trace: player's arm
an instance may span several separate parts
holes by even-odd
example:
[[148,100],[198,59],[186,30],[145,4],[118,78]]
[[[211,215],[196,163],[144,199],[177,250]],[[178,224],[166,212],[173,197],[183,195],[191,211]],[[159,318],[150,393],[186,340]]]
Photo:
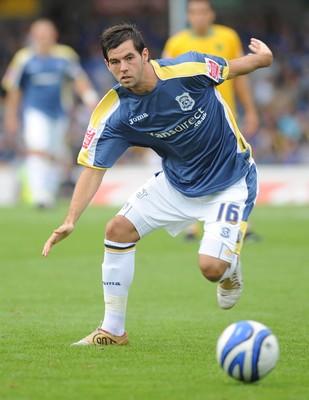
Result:
[[71,47],[65,46],[61,46],[65,52],[68,63],[67,68],[67,74],[69,78],[73,80],[75,92],[85,105],[89,106],[92,110],[96,107],[100,99],[98,94],[94,88],[87,74],[80,64],[80,60],[78,55]]
[[75,187],[67,215],[62,225],[54,231],[45,244],[42,253],[42,255],[46,257],[49,253],[53,245],[54,245],[67,237],[74,229],[76,223],[80,216],[89,204],[99,187],[101,183],[106,170],[92,168],[86,167],[83,171]]
[[91,109],[95,108],[99,101],[99,96],[95,90],[94,89],[86,75],[83,74],[78,76],[75,80],[74,85],[75,90],[78,96],[82,99],[83,103],[90,107]]
[[271,51],[266,44],[259,40],[254,38],[252,38],[248,47],[253,52],[245,56],[228,61],[229,67],[229,73],[227,79],[231,79],[241,75],[245,75],[259,68],[267,67],[272,64],[273,56]]
[[15,135],[20,127],[19,114],[19,110],[22,96],[22,92],[19,88],[15,88],[7,91],[5,96],[4,111],[4,128],[11,139],[13,135]]

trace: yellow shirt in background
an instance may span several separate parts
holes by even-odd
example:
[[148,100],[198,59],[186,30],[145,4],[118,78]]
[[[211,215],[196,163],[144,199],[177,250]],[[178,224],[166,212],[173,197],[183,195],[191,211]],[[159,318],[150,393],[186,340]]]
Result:
[[[222,57],[229,60],[239,57],[243,54],[243,50],[240,38],[236,31],[223,25],[213,24],[208,34],[204,36],[197,36],[189,29],[181,31],[168,39],[163,50],[165,57],[175,57],[183,53],[190,51],[194,51],[211,54]],[[221,84],[217,89],[229,106],[235,117],[236,115],[236,105],[233,80],[229,80]]]

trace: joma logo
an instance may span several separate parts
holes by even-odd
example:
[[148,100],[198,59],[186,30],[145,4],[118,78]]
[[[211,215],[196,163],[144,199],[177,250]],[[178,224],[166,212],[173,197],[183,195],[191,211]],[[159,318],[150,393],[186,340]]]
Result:
[[130,119],[129,120],[130,125],[132,125],[137,122],[140,121],[145,118],[149,116],[148,115],[147,113],[143,113],[143,114],[137,116]]

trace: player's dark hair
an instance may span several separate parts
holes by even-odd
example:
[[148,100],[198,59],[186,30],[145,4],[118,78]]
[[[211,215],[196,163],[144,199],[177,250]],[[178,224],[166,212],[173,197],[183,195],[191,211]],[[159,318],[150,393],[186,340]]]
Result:
[[211,8],[213,8],[212,1],[210,0],[187,0],[187,5],[189,5],[189,3],[194,2],[198,2],[196,1],[200,2],[207,3],[209,4]]
[[128,40],[132,40],[135,49],[141,54],[145,47],[144,41],[142,36],[140,32],[135,25],[128,23],[121,23],[123,24],[116,25],[105,30],[100,37],[100,42],[102,49],[104,58],[108,61],[108,53],[111,49],[115,49],[124,42]]
[[210,3],[211,5],[212,1],[210,0],[187,0],[187,3],[194,2],[195,1],[199,1],[201,2]]

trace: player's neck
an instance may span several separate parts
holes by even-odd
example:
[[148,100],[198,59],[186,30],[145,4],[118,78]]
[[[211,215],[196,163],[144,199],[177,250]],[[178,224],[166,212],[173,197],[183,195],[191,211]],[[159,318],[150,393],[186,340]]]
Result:
[[51,53],[54,46],[54,44],[52,45],[33,45],[34,51],[35,49],[36,54],[39,54],[41,56],[47,56]]
[[190,31],[192,36],[199,37],[205,37],[210,35],[212,30],[210,26],[209,28],[205,29],[192,29],[191,27]]

